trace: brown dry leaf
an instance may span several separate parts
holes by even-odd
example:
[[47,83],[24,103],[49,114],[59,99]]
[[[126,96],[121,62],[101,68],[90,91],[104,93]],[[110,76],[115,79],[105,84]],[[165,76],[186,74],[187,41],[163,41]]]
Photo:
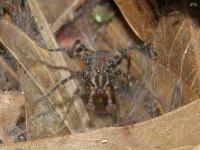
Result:
[[[55,85],[55,81],[58,81],[59,79],[55,72],[49,70],[43,65],[37,61],[44,58],[41,58],[45,56],[46,60],[51,61],[50,56],[40,49],[38,49],[34,42],[30,39],[21,31],[16,27],[10,23],[2,20],[0,23],[0,38],[1,42],[4,46],[15,58],[20,64],[26,72],[26,73],[32,81],[37,90],[38,91],[34,91],[35,88],[26,88],[27,86],[26,84],[25,89],[27,98],[31,101],[30,106],[32,106],[27,108],[28,112],[29,110],[28,117],[30,123],[36,122],[40,122],[42,125],[42,127],[33,124],[29,126],[29,133],[31,132],[30,138],[35,138],[55,135],[55,131],[63,130],[63,133],[66,129],[66,127],[71,131],[69,132],[87,130],[88,125],[87,122],[84,122],[85,116],[79,116],[80,112],[75,109],[71,109],[74,103],[66,103],[60,93],[56,91],[48,100],[44,99],[42,103],[44,104],[44,111],[42,108],[43,105],[40,105],[40,102],[36,104],[35,103],[42,95],[49,91],[49,87],[53,87]],[[49,119],[48,115],[47,106],[50,110],[54,109],[57,111],[51,112],[57,117]],[[52,126],[47,126],[48,121],[52,122]],[[36,130],[40,133],[34,134],[33,130]],[[65,125],[65,130],[63,129],[63,125]],[[79,107],[76,104],[75,108]],[[18,38],[12,38],[16,36]],[[27,96],[33,95],[30,97]],[[69,107],[70,109],[65,108]],[[45,118],[45,114],[47,115]]]
[[[39,99],[42,95],[43,94],[48,91],[48,87],[53,85],[52,80],[52,76],[50,76],[46,70],[48,70],[42,65],[37,63],[38,59],[39,61],[40,56],[38,52],[40,51],[36,46],[34,42],[27,37],[29,36],[26,35],[20,30],[9,22],[2,20],[1,19],[0,26],[0,39],[1,43],[15,58],[25,71],[28,77],[31,82],[27,82],[28,86],[30,85],[30,88],[27,88],[27,86],[21,87],[24,91],[27,101],[26,105],[27,103],[28,105],[30,101],[31,107],[26,108],[27,117],[28,117],[27,123],[32,122],[33,122],[34,118],[39,118],[34,121],[38,122],[40,121],[43,126],[38,128],[37,126],[29,126],[27,127],[28,131],[27,132],[30,138],[35,138],[48,135],[53,131],[57,131],[59,129],[64,129],[62,128],[57,128],[61,126],[63,126],[63,122],[60,119],[61,109],[60,111],[57,107],[57,111],[58,112],[54,111],[52,116],[57,116],[50,122],[55,122],[59,125],[57,126],[48,126],[48,131],[43,129],[47,128],[46,123],[47,125],[49,120],[47,120],[45,115],[43,117],[43,118],[37,116],[42,114],[48,114],[44,112],[46,111],[46,108],[42,109],[42,105],[39,104],[41,103],[35,104],[35,101]],[[47,99],[43,99],[42,103],[46,103],[45,107],[47,106],[51,106],[51,105]],[[36,134],[30,134],[33,129],[34,131],[34,127],[39,133],[40,134],[34,133]],[[55,101],[57,96],[59,99],[59,93],[56,93],[54,99]],[[22,80],[22,76],[20,76],[20,80]],[[33,95],[30,98],[29,95]],[[18,38],[13,38],[13,37],[17,37]],[[49,101],[52,102],[52,100]],[[23,86],[23,81],[22,84]]]
[[141,72],[140,74],[144,84],[146,88],[150,90],[153,95],[157,97],[160,101],[160,103],[163,108],[163,112],[167,112],[189,103],[195,100],[199,97],[198,94],[193,91],[188,84],[187,84],[175,74],[169,70],[167,69],[162,65],[157,62],[153,61],[148,58],[143,54],[140,52],[136,51],[132,51],[131,54],[133,63],[138,67],[136,68],[141,68]]
[[169,15],[161,19],[157,30],[155,34],[156,35],[153,42],[153,46],[158,56],[158,60],[160,64],[161,64],[167,69],[168,69],[176,75],[179,80],[181,80],[187,84],[191,89],[192,90],[199,94],[200,92],[199,58],[200,38],[200,29],[198,28],[195,29],[193,26],[194,25],[190,19],[183,15],[179,13],[177,14]]
[[152,41],[153,40],[153,36],[155,31],[157,22],[153,12],[152,7],[151,1],[145,0],[115,0],[115,2],[119,8],[127,22],[136,35],[142,40],[147,43]]
[[5,92],[7,93],[0,92],[0,139],[2,139],[4,143],[13,142],[15,142],[12,139],[8,134],[6,129],[10,127],[15,126],[15,124],[20,114],[20,108],[24,103],[25,102],[24,95],[18,92],[14,92],[15,91],[11,92]]
[[44,149],[48,150],[55,149],[59,150],[74,149],[89,150],[87,149],[108,150],[113,150],[120,149],[118,150],[128,149],[135,150],[133,149],[141,150],[170,149],[175,148],[187,145],[195,145],[199,144],[200,138],[200,123],[199,125],[200,118],[199,114],[200,104],[200,100],[198,100],[181,108],[175,111],[169,113],[157,118],[143,123],[139,123],[132,126],[119,127],[115,127],[105,128],[90,132],[75,134],[69,136],[53,138],[49,139],[37,140],[28,142],[24,142],[11,145],[0,145],[1,150],[13,150],[17,149],[34,150],[44,150]]
[[199,144],[197,145],[189,145],[181,146],[182,147],[178,146],[180,147],[169,149],[172,150],[199,150],[200,149],[200,145]]

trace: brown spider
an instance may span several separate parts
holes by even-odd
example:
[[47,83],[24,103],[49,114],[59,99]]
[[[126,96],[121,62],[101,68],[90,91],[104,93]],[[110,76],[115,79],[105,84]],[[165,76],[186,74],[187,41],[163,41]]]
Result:
[[82,80],[88,84],[89,84],[90,89],[90,93],[88,102],[86,106],[87,109],[94,110],[95,108],[93,101],[94,97],[96,96],[104,98],[106,97],[107,99],[107,104],[106,108],[108,112],[113,112],[111,111],[115,110],[116,106],[113,102],[111,94],[113,88],[116,80],[118,80],[120,76],[124,76],[128,80],[129,69],[128,69],[127,73],[123,73],[119,68],[118,66],[121,64],[123,59],[125,59],[128,61],[128,65],[130,69],[130,58],[127,53],[127,50],[120,50],[120,55],[118,55],[112,56],[112,55],[109,51],[103,50],[98,50],[95,52],[87,48],[78,40],[76,40],[72,48],[68,49],[64,48],[54,49],[49,49],[50,52],[54,52],[61,51],[66,52],[68,56],[72,58],[77,57],[85,61],[85,68],[81,71],[73,71],[70,69],[65,67],[53,66],[44,62],[47,67],[50,67],[56,69],[62,69],[70,71],[71,75],[57,83],[55,87],[50,90],[45,97],[47,97],[51,95],[56,89],[70,80],[77,78],[81,78],[85,80]]

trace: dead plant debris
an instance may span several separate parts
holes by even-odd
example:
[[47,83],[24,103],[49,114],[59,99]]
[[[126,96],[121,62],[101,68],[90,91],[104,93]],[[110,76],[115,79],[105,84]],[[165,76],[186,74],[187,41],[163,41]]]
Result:
[[[200,127],[199,123],[199,115],[200,75],[199,71],[200,29],[199,25],[200,3],[194,0],[185,1],[159,0],[115,0],[111,1],[101,0],[61,0],[57,2],[53,0],[0,0],[0,137],[1,149],[41,149],[51,149],[56,146],[60,149],[89,149],[93,146],[96,149],[149,149],[182,149],[198,148]],[[54,90],[53,94],[47,94],[59,81],[72,75],[71,70],[77,71],[99,67],[84,68],[90,65],[78,58],[72,58],[72,54],[83,58],[83,50],[89,50],[88,56],[102,51],[97,58],[102,60],[95,64],[102,67],[101,62],[108,58],[99,56],[106,50],[115,59],[114,63],[123,63],[116,68],[114,75],[124,72],[113,85],[109,77],[109,85],[112,94],[98,94],[106,96],[100,98],[97,93],[93,98],[95,107],[93,111],[86,109],[86,105],[91,97],[91,88],[91,82],[99,89],[99,85],[104,85],[105,77],[97,74],[94,78],[90,77],[87,84],[83,85],[81,80],[72,80]],[[115,111],[107,111],[106,106],[111,105],[109,97],[116,106]],[[72,46],[78,38],[84,44],[77,48]],[[68,51],[50,52],[47,49],[60,49]],[[129,59],[128,63],[120,60],[120,53],[125,58]],[[31,141],[37,139],[36,141],[17,144],[17,142]],[[116,66],[110,62],[102,64],[107,64]],[[77,51],[74,53],[70,53],[72,49]],[[86,73],[96,73],[90,70]],[[56,136],[68,135],[62,138]],[[48,67],[51,65],[60,68]],[[103,71],[114,71],[108,69]],[[118,69],[122,71],[117,73]],[[42,139],[47,137],[51,139]]]

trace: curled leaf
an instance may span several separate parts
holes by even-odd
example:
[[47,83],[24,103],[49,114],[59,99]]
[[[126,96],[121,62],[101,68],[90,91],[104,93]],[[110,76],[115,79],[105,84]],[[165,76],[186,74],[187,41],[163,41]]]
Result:
[[115,2],[119,8],[127,22],[131,28],[138,37],[145,42],[150,42],[153,40],[154,30],[155,32],[157,22],[155,17],[154,12],[151,5],[153,5],[147,0],[115,0]]

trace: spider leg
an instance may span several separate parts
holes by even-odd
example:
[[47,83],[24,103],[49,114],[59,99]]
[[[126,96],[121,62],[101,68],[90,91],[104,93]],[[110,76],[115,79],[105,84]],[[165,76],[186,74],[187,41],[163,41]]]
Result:
[[[57,48],[53,49],[47,49],[48,51],[53,52],[57,52],[62,51],[66,52],[70,50],[70,49],[64,48]],[[76,40],[73,45],[71,49],[75,49],[77,48],[77,46],[82,42],[80,40]]]
[[127,71],[128,72],[124,73],[124,77],[125,75],[127,80],[127,85],[130,86],[131,74],[130,75],[131,67],[131,57],[129,56],[126,58],[127,62]]
[[[116,76],[121,75],[127,79],[127,84],[130,85],[130,81],[131,77],[130,73],[131,67],[131,58],[128,54],[128,50],[127,49],[123,49],[121,50],[120,51],[120,55],[118,55],[114,56],[114,58],[110,63],[108,67],[110,70],[114,70],[114,72],[113,72]],[[117,70],[120,68],[117,68],[122,62],[124,58],[127,62],[127,72],[125,73],[121,72],[121,70]]]
[[85,107],[87,108],[85,109],[92,110],[92,112],[95,108],[93,101],[93,100],[95,93],[95,88],[91,86],[91,92],[90,90],[89,100]]
[[110,66],[108,67],[117,68],[117,66],[118,66],[122,63],[123,59],[127,60],[128,64],[126,65],[131,66],[130,62],[131,64],[131,58],[128,54],[128,50],[126,49],[121,49],[123,50],[119,50],[120,54],[121,55],[117,55],[113,57],[115,58],[110,62]]
[[111,95],[111,90],[109,86],[107,90],[106,89],[106,93],[108,100],[108,104],[106,108],[108,112],[112,112],[116,109],[116,105],[114,104],[113,103]]
[[60,81],[50,90],[43,96],[38,100],[37,101],[37,102],[43,99],[44,98],[46,98],[52,95],[52,93],[56,91],[59,87],[63,85],[69,81],[78,77],[82,76],[82,72],[76,71],[78,72],[75,72],[68,77],[63,79]]
[[41,63],[48,67],[52,69],[65,70],[70,72],[71,73],[75,72],[71,69],[67,67],[63,66],[55,66],[48,63],[44,61],[40,60],[40,64]]
[[122,71],[121,75],[123,75],[121,76],[125,78],[127,83],[126,82],[127,86],[127,87],[131,87],[132,85],[131,86],[131,81],[133,77],[134,76],[130,75],[129,71],[128,73],[123,73]]
[[58,51],[62,52],[66,52],[67,53],[69,57],[73,58],[74,57],[81,57],[80,53],[83,51],[87,51],[90,49],[86,48],[87,47],[83,44],[82,44],[80,40],[76,40],[73,45],[72,48],[62,48],[52,49],[48,49],[49,52],[60,52]]
[[127,61],[127,74],[130,75],[131,65],[131,57],[130,56],[126,59]]

